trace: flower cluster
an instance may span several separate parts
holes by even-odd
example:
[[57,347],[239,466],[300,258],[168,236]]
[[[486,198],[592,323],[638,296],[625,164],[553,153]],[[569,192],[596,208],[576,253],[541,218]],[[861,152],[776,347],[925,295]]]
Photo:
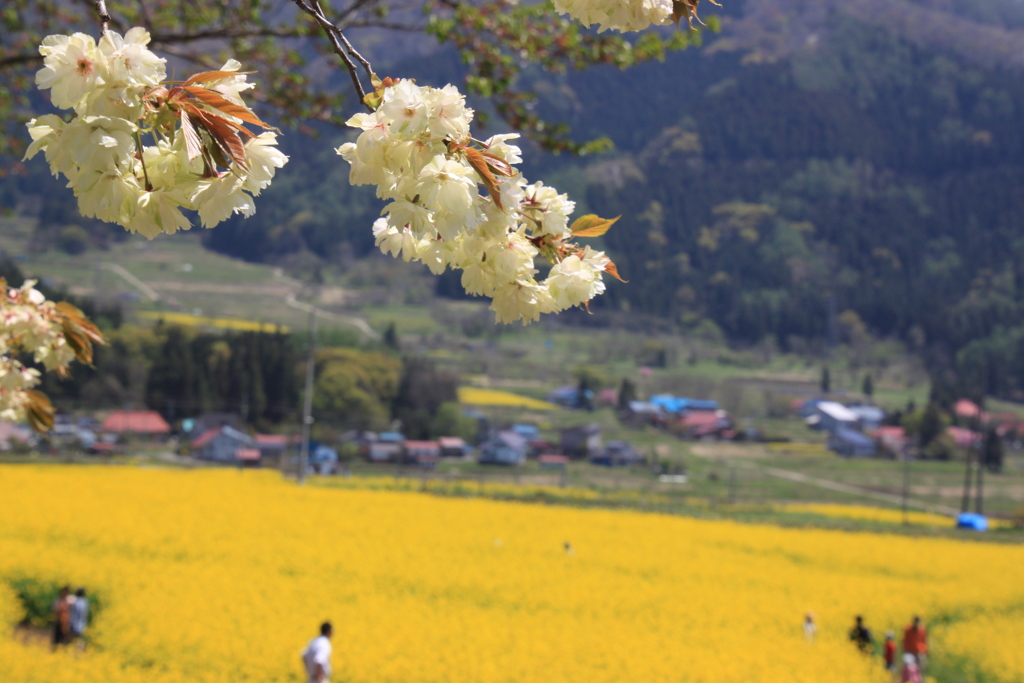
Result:
[[74,307],[68,304],[46,301],[44,295],[34,288],[35,281],[28,281],[20,288],[8,288],[6,282],[0,277],[0,316],[3,332],[0,336],[0,419],[10,422],[20,422],[27,419],[36,430],[44,431],[52,425],[53,409],[44,395],[32,389],[40,382],[40,371],[25,366],[18,358],[21,353],[31,354],[35,362],[42,365],[45,369],[63,375],[72,361],[92,362],[92,343],[102,343],[103,339],[98,330]]
[[[393,82],[385,80],[368,100],[377,106],[374,112],[354,115],[347,124],[363,131],[354,142],[345,143],[336,151],[351,164],[350,182],[359,185],[376,185],[378,197],[389,201],[373,228],[377,245],[385,252],[408,261],[423,261],[435,275],[449,267],[462,270],[462,285],[468,293],[493,298],[491,307],[500,322],[535,321],[542,315],[585,304],[605,289],[601,274],[615,271],[605,254],[573,244],[569,218],[575,203],[543,183],[530,184],[514,166],[521,161],[520,149],[511,143],[518,135],[497,135],[481,142],[470,138],[471,111],[454,85],[439,89],[419,86],[408,80]],[[546,278],[539,280],[534,261],[544,256],[552,265]]]
[[[147,48],[150,38],[148,31],[134,27],[123,36],[108,30],[98,42],[84,33],[48,36],[39,48],[45,64],[35,77],[38,87],[50,90],[53,105],[75,112],[69,122],[56,115],[44,115],[29,122],[28,129],[33,141],[26,153],[26,160],[43,151],[54,175],[63,174],[77,197],[81,214],[117,224],[149,237],[192,227],[183,210],[197,211],[204,227],[212,227],[237,212],[249,217],[256,210],[252,197],[264,189],[287,159],[275,146],[276,135],[268,131],[255,136],[244,124],[269,128],[246,107],[239,93],[255,86],[248,82],[237,61],[231,59],[220,70],[198,74],[179,85],[165,84],[165,61]],[[153,144],[143,145],[144,135],[152,136]]]
[[[569,15],[586,26],[598,25],[601,32],[610,29],[624,32],[644,30],[652,25],[667,25],[685,18],[692,29],[694,19],[698,20],[697,7],[700,0],[554,0],[555,10],[560,13]],[[709,0],[714,4],[719,4],[714,0]]]

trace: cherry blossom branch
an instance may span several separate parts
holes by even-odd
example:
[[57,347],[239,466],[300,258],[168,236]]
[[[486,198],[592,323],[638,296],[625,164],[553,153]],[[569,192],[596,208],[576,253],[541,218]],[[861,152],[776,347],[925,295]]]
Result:
[[95,7],[100,20],[101,34],[106,35],[109,30],[109,25],[112,20],[107,9],[105,0],[95,0]]
[[370,63],[356,51],[340,29],[325,16],[318,0],[294,0],[295,4],[304,12],[312,17],[323,30],[331,43],[334,51],[342,60],[348,71],[360,100],[369,111],[374,110],[365,103],[366,92],[361,82],[354,59],[358,61],[371,77],[373,72]]

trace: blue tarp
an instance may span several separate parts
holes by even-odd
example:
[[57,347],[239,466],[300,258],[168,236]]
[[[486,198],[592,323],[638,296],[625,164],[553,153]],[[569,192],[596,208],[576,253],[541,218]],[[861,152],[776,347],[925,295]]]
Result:
[[979,531],[988,531],[988,523],[987,518],[983,515],[975,513],[961,513],[957,518],[957,528],[967,529]]
[[659,407],[666,412],[674,414],[679,414],[691,410],[717,410],[719,406],[717,402],[712,400],[704,400],[681,397],[677,397],[669,394],[651,396],[649,402]]

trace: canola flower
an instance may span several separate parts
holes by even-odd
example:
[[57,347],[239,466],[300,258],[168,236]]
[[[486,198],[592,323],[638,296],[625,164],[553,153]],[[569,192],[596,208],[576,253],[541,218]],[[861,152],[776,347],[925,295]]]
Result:
[[558,410],[558,406],[549,402],[531,398],[505,391],[464,386],[458,388],[458,399],[460,403],[471,405],[507,407],[520,407],[538,410]]
[[[830,517],[898,524],[903,522],[903,514],[901,510],[867,506],[832,504],[815,504],[793,503],[773,507],[779,511],[798,513],[805,512]],[[909,523],[917,525],[953,528],[955,520],[948,516],[928,512],[908,511],[907,516]]]
[[[1000,668],[985,681],[1008,683],[1024,678],[1018,659],[1009,656],[1023,620],[1006,614],[1004,605],[1024,603],[1024,588],[1018,580],[1024,548],[878,535],[785,529],[617,511],[572,509],[393,492],[297,487],[272,472],[217,470],[188,471],[106,467],[4,466],[0,472],[0,618],[8,628],[19,618],[19,608],[4,579],[23,576],[87,586],[104,596],[105,609],[92,628],[97,648],[79,655],[20,644],[0,628],[0,653],[5,683],[92,681],[166,683],[301,682],[298,654],[321,619],[334,620],[336,680],[359,682],[659,681],[718,683],[882,683],[888,680],[877,661],[857,655],[845,637],[852,614],[864,613],[875,630],[901,627],[911,614],[969,613],[1009,618],[984,641],[944,639],[942,647]],[[821,629],[815,643],[805,643],[800,622],[805,611],[814,611]]]
[[137,314],[141,317],[153,320],[163,320],[170,323],[188,326],[202,326],[241,331],[270,332],[277,332],[286,333],[290,331],[289,327],[274,324],[235,318],[212,317],[192,315],[188,313],[144,311]]

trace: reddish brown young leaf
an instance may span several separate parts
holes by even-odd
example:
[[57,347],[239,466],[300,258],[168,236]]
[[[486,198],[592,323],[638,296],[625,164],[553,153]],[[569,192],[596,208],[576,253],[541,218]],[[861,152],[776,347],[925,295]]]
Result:
[[487,189],[492,199],[499,208],[503,210],[497,181],[488,166],[488,162],[480,151],[472,148],[464,147],[462,149],[471,167],[477,172],[480,177],[482,182]]
[[217,81],[239,75],[248,75],[256,72],[222,71],[213,71],[203,72],[193,75],[182,84],[186,86],[198,83]]
[[481,154],[486,158],[488,166],[490,167],[493,172],[503,176],[510,177],[513,175],[513,170],[511,166],[507,161],[492,153],[485,151],[481,151]]
[[54,425],[54,418],[55,410],[53,406],[46,395],[41,392],[34,390],[27,391],[26,414],[27,419],[31,428],[38,433],[43,434],[51,430]]
[[189,106],[190,111],[204,130],[208,133],[224,157],[236,163],[244,170],[248,170],[248,163],[244,146],[238,134],[237,126],[234,126],[227,120],[195,106]]
[[618,274],[617,268],[613,262],[609,260],[608,264],[605,267],[605,271],[623,283],[629,282],[625,280]]
[[202,155],[202,143],[196,127],[196,123],[192,114],[188,111],[183,111],[181,117],[181,131],[184,136],[188,158],[189,162]]
[[605,234],[609,229],[621,216],[611,219],[605,219],[593,214],[588,214],[581,217],[574,222],[570,228],[570,232],[575,236],[580,237],[597,237]]
[[259,119],[251,110],[228,100],[218,93],[200,86],[186,86],[182,89],[218,111],[246,122],[267,129],[273,129],[273,127]]

